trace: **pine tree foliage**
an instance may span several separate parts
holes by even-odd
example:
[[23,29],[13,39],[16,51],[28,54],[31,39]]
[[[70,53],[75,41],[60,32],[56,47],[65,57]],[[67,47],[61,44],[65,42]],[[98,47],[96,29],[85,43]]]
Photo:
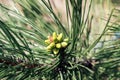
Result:
[[[84,0],[65,0],[66,6],[67,24],[63,23],[60,19],[60,16],[54,12],[53,8],[51,4],[50,0],[14,0],[14,4],[18,4],[22,7],[22,12],[18,9],[12,10],[2,4],[0,4],[0,13],[5,16],[0,16],[0,79],[11,80],[115,80],[120,79],[120,42],[119,40],[109,41],[105,41],[103,46],[100,48],[96,49],[95,47],[100,41],[103,35],[107,33],[107,31],[111,30],[111,32],[120,31],[119,26],[119,24],[111,24],[110,21],[111,17],[113,17],[113,12],[116,10],[114,9],[109,16],[108,20],[106,22],[105,28],[102,33],[97,39],[93,41],[93,43],[90,42],[90,36],[92,25],[91,26],[93,16],[90,15],[90,9],[92,4],[92,0],[90,0],[89,7],[86,6],[88,0],[82,1]],[[64,47],[58,47],[56,48],[60,48],[57,54],[56,53],[55,55],[53,51],[47,51],[46,49],[48,45],[45,42],[47,39],[51,41],[51,36],[52,36],[54,32],[58,34],[62,33],[63,42],[65,38],[68,38],[68,44]],[[45,17],[49,18],[50,20],[51,21],[46,20]],[[57,43],[59,42],[58,40]]]

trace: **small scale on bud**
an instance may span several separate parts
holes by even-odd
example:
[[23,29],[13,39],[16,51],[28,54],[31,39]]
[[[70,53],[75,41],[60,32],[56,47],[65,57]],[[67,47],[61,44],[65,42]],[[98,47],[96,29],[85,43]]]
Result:
[[52,36],[53,36],[53,37],[54,42],[57,38],[57,33],[55,31]]
[[65,47],[69,44],[67,42],[63,42],[61,43],[62,47],[66,48]]
[[51,44],[53,41],[53,37],[52,36],[48,36],[50,37],[48,38]]
[[59,53],[59,49],[53,49],[53,53],[56,55]]
[[56,47],[55,46],[55,43],[53,41],[49,46],[52,48]]
[[47,51],[51,51],[51,46],[47,46],[46,50],[47,48]]
[[68,42],[69,40],[69,38],[64,39],[65,42]]
[[61,48],[61,44],[59,43],[58,43],[55,45],[57,46],[55,47],[60,49]]
[[45,40],[45,43],[49,45],[50,44],[50,40]]
[[64,34],[60,33],[57,38],[58,41],[62,41],[63,35]]

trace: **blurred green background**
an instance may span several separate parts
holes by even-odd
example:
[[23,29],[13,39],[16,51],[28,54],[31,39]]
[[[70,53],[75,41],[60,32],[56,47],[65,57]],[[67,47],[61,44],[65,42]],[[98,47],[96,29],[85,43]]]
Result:
[[[105,26],[106,22],[106,21],[108,18],[110,13],[113,8],[120,9],[120,5],[118,4],[120,4],[120,0],[93,0],[92,2],[91,15],[93,15],[92,29],[91,36],[91,41],[92,41],[97,38],[98,35],[101,34],[101,33],[103,30]],[[65,8],[65,0],[51,0],[52,4],[53,8],[54,6],[55,13],[60,15],[61,17],[61,21],[66,24],[67,22],[66,23],[66,18],[64,17],[66,17],[65,13],[66,15]],[[13,0],[0,0],[0,3],[4,4],[8,6],[10,7],[8,8],[15,9],[16,9],[16,7],[20,9],[21,9],[21,13],[22,11],[21,7],[17,4],[14,4]],[[112,35],[107,35],[102,39],[108,40],[112,38],[113,38],[114,34],[110,34]],[[117,18],[112,18],[112,22],[116,21],[117,22],[119,23],[120,20],[119,17]],[[49,22],[50,20],[50,19],[45,17]],[[88,5],[90,3],[89,0],[87,2]],[[116,13],[116,15],[120,15],[118,14]],[[84,3],[85,0],[83,0]],[[87,9],[86,10],[87,12]]]

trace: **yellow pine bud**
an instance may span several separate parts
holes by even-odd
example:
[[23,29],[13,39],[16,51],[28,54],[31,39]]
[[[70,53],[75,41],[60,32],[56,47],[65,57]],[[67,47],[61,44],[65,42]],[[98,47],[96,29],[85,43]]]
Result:
[[56,46],[56,48],[61,48],[61,44],[59,43],[57,43]]
[[63,37],[63,35],[64,34],[60,33],[57,38],[58,41],[61,41]]
[[59,53],[59,49],[53,49],[53,53],[56,55]]
[[57,39],[57,33],[55,31],[52,36],[54,41],[55,40]]
[[51,48],[55,47],[55,43],[53,42],[49,45]]
[[69,44],[66,42],[62,42],[61,44],[63,48],[67,46]]
[[49,45],[50,44],[50,40],[45,40],[45,43]]
[[69,40],[69,38],[64,39],[65,42],[68,42]]
[[51,46],[47,46],[46,50],[47,48],[47,51],[51,51]]
[[48,36],[50,37],[48,38],[51,44],[53,41],[53,37],[52,36]]

